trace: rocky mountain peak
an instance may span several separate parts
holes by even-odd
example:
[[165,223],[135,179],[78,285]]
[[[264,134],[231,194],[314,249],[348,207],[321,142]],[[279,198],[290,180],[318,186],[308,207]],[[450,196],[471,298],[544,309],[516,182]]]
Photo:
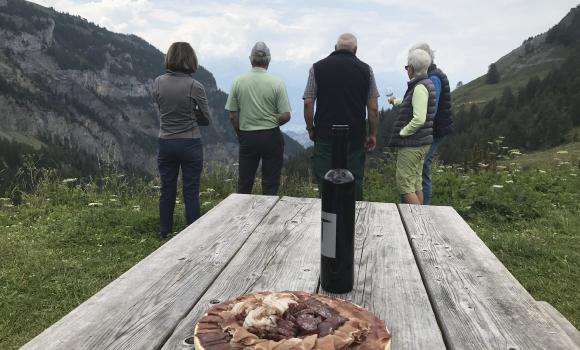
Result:
[[[156,107],[151,96],[153,78],[163,73],[163,53],[137,36],[113,33],[78,16],[72,16],[21,0],[0,0],[0,123],[2,131],[14,132],[41,140],[48,147],[59,147],[86,158],[110,158],[127,167],[155,174],[158,120]],[[210,126],[202,128],[205,158],[210,161],[229,162],[237,157],[237,140],[224,108],[227,95],[217,88],[216,81],[210,72],[200,66],[194,77],[205,86],[213,119]],[[299,144],[286,138],[287,154],[303,149]]]

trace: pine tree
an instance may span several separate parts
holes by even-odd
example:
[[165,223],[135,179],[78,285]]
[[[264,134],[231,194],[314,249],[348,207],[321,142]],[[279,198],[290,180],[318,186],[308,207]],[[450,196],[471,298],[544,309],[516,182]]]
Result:
[[486,76],[486,80],[487,84],[495,84],[499,82],[500,80],[500,76],[499,72],[495,63],[492,63],[489,67],[488,72]]

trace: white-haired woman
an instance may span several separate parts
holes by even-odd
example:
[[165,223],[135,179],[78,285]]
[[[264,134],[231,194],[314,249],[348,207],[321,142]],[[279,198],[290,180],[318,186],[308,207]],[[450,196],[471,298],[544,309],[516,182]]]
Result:
[[436,103],[435,88],[432,82],[428,77],[427,71],[431,63],[430,55],[423,50],[410,50],[408,57],[408,63],[405,67],[409,77],[408,87],[403,99],[399,100],[389,97],[389,103],[399,106],[399,114],[393,128],[393,133],[390,143],[390,147],[397,147],[396,180],[399,192],[404,202],[410,204],[423,204],[422,181],[422,168],[425,157],[433,140],[433,120],[436,109]]
[[445,137],[453,132],[453,116],[450,84],[446,75],[434,62],[434,52],[427,43],[418,43],[413,46],[410,51],[417,49],[423,50],[429,54],[432,62],[428,69],[428,73],[429,79],[434,83],[436,94],[436,112],[434,117],[433,132],[433,142],[430,147],[423,165],[422,179],[424,202],[425,205],[430,205],[432,197],[432,185],[431,172],[433,160],[438,147],[444,142]]

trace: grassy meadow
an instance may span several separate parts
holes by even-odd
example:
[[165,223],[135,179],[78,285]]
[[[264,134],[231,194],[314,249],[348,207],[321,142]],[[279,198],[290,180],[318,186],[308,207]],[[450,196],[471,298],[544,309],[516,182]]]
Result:
[[[164,243],[157,237],[159,188],[157,183],[130,179],[112,172],[109,176],[91,180],[59,178],[50,171],[37,171],[31,193],[13,191],[0,200],[0,349],[16,349],[46,328]],[[456,209],[530,293],[538,300],[548,301],[567,317],[576,327],[580,327],[580,298],[576,290],[580,280],[580,184],[579,171],[580,149],[574,147],[567,149],[556,149],[528,156],[514,154],[495,164],[480,164],[472,169],[438,165],[434,167],[434,205],[451,205]],[[369,158],[365,187],[365,201],[397,202],[392,155],[385,152]],[[236,164],[226,167],[214,167],[203,175],[201,200],[204,213],[236,189]],[[304,177],[283,176],[281,195],[314,197],[318,194],[313,184]],[[184,229],[183,204],[177,202],[175,231]]]

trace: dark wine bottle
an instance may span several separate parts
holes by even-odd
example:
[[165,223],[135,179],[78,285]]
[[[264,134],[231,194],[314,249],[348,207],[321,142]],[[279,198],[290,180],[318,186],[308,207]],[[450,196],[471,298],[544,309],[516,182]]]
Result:
[[325,175],[322,190],[322,200],[321,275],[321,285],[324,290],[335,293],[346,293],[352,290],[354,281],[354,230],[355,208],[355,180],[353,175],[347,168],[349,126],[343,125],[333,125],[332,130],[332,167]]

